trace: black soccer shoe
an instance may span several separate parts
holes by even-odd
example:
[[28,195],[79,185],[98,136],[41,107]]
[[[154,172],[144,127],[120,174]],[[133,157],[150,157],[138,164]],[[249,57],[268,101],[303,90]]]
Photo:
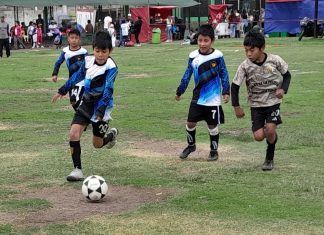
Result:
[[210,161],[214,161],[218,160],[218,151],[216,150],[211,150],[207,160]]
[[270,171],[274,168],[274,164],[273,160],[268,160],[266,159],[262,166],[262,170],[265,171]]
[[196,149],[196,145],[188,145],[183,151],[180,155],[179,157],[182,159],[186,159],[190,153],[194,152]]

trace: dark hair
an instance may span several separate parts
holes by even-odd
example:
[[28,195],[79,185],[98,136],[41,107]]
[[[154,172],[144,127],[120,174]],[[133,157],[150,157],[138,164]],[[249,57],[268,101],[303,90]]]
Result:
[[198,30],[198,37],[199,35],[206,36],[210,37],[212,41],[215,39],[215,35],[214,30],[212,26],[208,24],[203,24],[205,25],[201,25]]
[[265,45],[265,40],[264,36],[261,32],[251,29],[246,35],[244,39],[244,43],[243,44],[244,46],[248,46],[253,48],[256,47],[260,49],[264,47]]
[[96,48],[94,47],[101,49],[107,49],[111,50],[112,48],[112,42],[111,37],[109,33],[105,31],[100,31],[96,33],[95,36],[93,43],[93,48]]
[[76,29],[73,29],[68,32],[68,36],[72,35],[72,34],[76,35],[80,37],[80,31]]

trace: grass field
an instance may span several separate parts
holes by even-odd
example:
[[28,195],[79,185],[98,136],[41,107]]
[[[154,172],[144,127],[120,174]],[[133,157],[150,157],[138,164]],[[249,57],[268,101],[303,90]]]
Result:
[[[115,84],[115,108],[111,125],[119,128],[121,134],[117,145],[111,150],[103,149],[95,150],[91,143],[91,127],[82,138],[82,158],[85,175],[97,174],[103,176],[114,187],[129,187],[141,189],[156,189],[169,193],[163,200],[147,202],[128,210],[105,214],[93,212],[82,218],[73,219],[73,215],[64,221],[16,223],[14,218],[22,218],[43,213],[52,208],[64,211],[64,203],[55,206],[48,198],[41,196],[47,192],[59,194],[74,189],[68,200],[82,202],[81,183],[67,183],[65,178],[72,168],[68,145],[68,132],[73,113],[66,99],[55,104],[51,104],[51,98],[67,77],[67,69],[62,64],[59,83],[53,83],[50,79],[54,63],[60,51],[47,49],[36,51],[12,51],[12,57],[0,59],[0,233],[5,234],[324,234],[324,110],[323,106],[324,94],[324,40],[305,40],[298,42],[296,38],[268,38],[266,52],[280,55],[289,65],[292,76],[290,89],[281,107],[283,123],[278,130],[279,139],[275,161],[275,169],[271,172],[262,172],[260,167],[264,160],[265,143],[254,142],[251,134],[249,108],[245,100],[245,87],[241,88],[241,103],[247,115],[244,120],[237,120],[230,104],[224,105],[226,123],[220,127],[220,159],[216,162],[207,162],[208,146],[208,136],[205,124],[200,122],[197,131],[197,148],[202,150],[185,161],[179,160],[178,155],[186,145],[185,136],[185,123],[193,85],[192,81],[181,102],[174,101],[175,92],[186,65],[189,52],[196,48],[192,46],[182,46],[178,43],[153,45],[131,48],[118,48],[114,50],[113,57],[119,67],[119,74]],[[241,40],[217,40],[214,46],[224,53],[231,80],[238,66],[245,57]],[[87,203],[89,209],[100,204]],[[110,203],[106,201],[100,205]]]

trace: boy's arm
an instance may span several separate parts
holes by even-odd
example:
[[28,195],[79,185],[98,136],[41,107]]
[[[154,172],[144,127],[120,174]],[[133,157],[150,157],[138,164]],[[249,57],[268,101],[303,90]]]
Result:
[[58,75],[61,64],[65,61],[65,52],[62,51],[59,57],[54,66],[54,69],[52,73],[52,76],[56,76]]
[[221,79],[222,87],[222,95],[230,95],[230,88],[229,77],[228,73],[224,59],[224,57],[221,57],[219,60],[219,74]]
[[75,85],[79,82],[85,79],[86,72],[85,67],[85,63],[84,61],[78,71],[73,74],[66,82],[60,89],[59,87],[58,93],[62,95],[66,95],[69,90]]
[[185,91],[187,88],[190,81],[191,75],[192,77],[193,70],[191,64],[193,59],[191,57],[188,62],[187,69],[186,69],[184,74],[181,80],[180,84],[177,89],[176,93],[176,97],[180,97]]
[[291,75],[289,71],[288,71],[284,74],[283,75],[283,81],[280,89],[283,89],[285,94],[287,94],[291,79]]
[[232,106],[234,107],[238,107],[240,106],[239,101],[239,89],[241,87],[233,83],[231,85],[231,98]]
[[98,104],[97,109],[95,114],[97,118],[101,119],[104,117],[106,108],[108,107],[112,107],[112,97],[114,89],[114,83],[118,73],[118,71],[117,67],[116,67],[109,69],[108,74],[107,72],[105,86],[103,95],[99,101]]
[[239,90],[240,86],[245,78],[246,78],[246,75],[242,66],[242,64],[241,64],[238,69],[231,85],[231,100],[233,108],[234,108],[235,114],[237,118],[241,118],[245,116],[245,114],[243,110],[240,106],[239,99]]
[[283,76],[283,81],[280,87],[277,89],[275,94],[278,99],[282,99],[284,95],[285,94],[287,93],[289,86],[291,78],[291,75],[289,71],[287,69],[287,72],[281,76]]

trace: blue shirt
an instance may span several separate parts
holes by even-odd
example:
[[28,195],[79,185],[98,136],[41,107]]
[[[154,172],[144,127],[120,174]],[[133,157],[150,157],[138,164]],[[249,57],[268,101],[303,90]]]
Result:
[[85,56],[88,55],[87,50],[81,47],[77,50],[71,50],[68,45],[67,47],[63,48],[61,53],[59,57],[54,66],[54,70],[53,71],[52,76],[57,75],[58,75],[61,64],[65,61],[69,72],[69,77],[71,77],[80,67],[84,61]]
[[101,65],[97,64],[94,56],[86,56],[84,62],[80,68],[59,90],[59,94],[64,95],[74,86],[81,81],[84,80],[84,91],[83,98],[94,100],[94,108],[93,112],[90,116],[92,121],[95,121],[97,115],[98,116],[103,117],[104,122],[105,120],[106,114],[110,113],[113,107],[113,99],[114,83],[118,73],[118,68],[114,61],[109,57],[105,64]]
[[187,68],[182,78],[179,86],[176,93],[179,96],[183,94],[186,90],[190,81],[192,74],[194,75],[195,88],[193,89],[193,93],[192,102],[200,105],[209,106],[217,106],[221,105],[221,101],[222,95],[230,94],[230,86],[228,73],[222,52],[214,49],[210,54],[201,54],[199,50],[196,50],[190,53]]

